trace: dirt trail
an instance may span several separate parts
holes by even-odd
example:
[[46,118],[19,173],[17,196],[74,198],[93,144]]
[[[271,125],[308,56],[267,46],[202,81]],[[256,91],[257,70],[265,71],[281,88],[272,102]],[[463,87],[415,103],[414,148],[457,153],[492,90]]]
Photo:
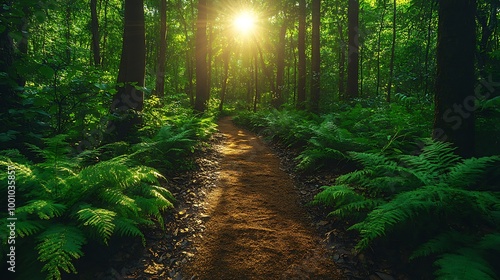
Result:
[[185,271],[190,275],[198,279],[343,279],[319,242],[319,237],[312,229],[306,213],[299,203],[297,194],[292,181],[286,173],[280,169],[279,159],[261,141],[257,136],[234,126],[229,118],[223,118],[219,123],[219,130],[226,136],[226,142],[222,151],[223,156],[218,187],[208,195],[209,215],[203,240],[197,246],[197,252],[194,259]]

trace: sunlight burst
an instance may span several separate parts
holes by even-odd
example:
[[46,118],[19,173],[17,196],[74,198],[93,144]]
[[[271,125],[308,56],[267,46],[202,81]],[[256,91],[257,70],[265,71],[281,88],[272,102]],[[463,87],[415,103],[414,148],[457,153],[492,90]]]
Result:
[[241,13],[235,17],[234,21],[234,25],[237,31],[240,32],[247,34],[252,32],[254,30],[255,26],[255,18],[253,14],[249,12],[243,12]]

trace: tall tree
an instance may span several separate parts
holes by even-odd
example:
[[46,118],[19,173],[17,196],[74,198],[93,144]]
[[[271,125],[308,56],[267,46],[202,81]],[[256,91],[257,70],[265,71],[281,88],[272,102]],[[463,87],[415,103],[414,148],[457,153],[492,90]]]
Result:
[[384,29],[385,16],[386,8],[386,0],[384,0],[380,3],[382,7],[382,12],[381,12],[379,28],[377,36],[377,68],[376,66],[377,72],[377,76],[376,93],[378,96],[381,82],[381,55],[382,33]]
[[7,75],[0,77],[0,101],[2,105],[0,108],[0,115],[8,112],[16,102],[13,102],[18,99],[17,95],[15,91],[15,85],[14,80],[12,77],[15,72],[13,68],[14,58],[14,46],[12,38],[9,35],[9,29],[7,26],[4,31],[0,33],[0,53],[2,58],[0,60],[0,73],[7,73]]
[[142,111],[144,98],[142,90],[140,88],[144,86],[145,74],[145,59],[146,55],[145,44],[145,34],[144,11],[143,0],[125,0],[124,26],[122,51],[117,82],[119,86],[113,100],[111,108],[111,112],[119,117],[113,121],[108,129],[110,133],[115,136],[114,140],[123,140],[133,133],[136,125],[140,125],[141,120],[138,114]]
[[283,92],[285,80],[284,82],[285,63],[286,43],[286,33],[288,24],[288,20],[285,14],[285,18],[280,28],[279,36],[279,40],[277,50],[276,65],[277,69],[276,74],[276,90],[275,95],[273,98],[273,106],[278,109],[283,103]]
[[348,98],[354,98],[358,96],[358,92],[359,60],[359,0],[349,0],[348,5],[348,50],[347,81],[347,94]]
[[208,52],[207,27],[208,14],[207,7],[207,0],[198,0],[198,16],[196,24],[196,41],[195,45],[196,59],[196,91],[195,110],[202,112],[206,110],[209,97],[207,59]]
[[394,67],[395,54],[396,40],[396,29],[397,9],[397,1],[395,0],[393,2],[393,13],[392,40],[391,55],[389,68],[389,79],[387,89],[387,95],[386,100],[387,102],[391,102],[391,95],[393,79]]
[[305,41],[306,25],[306,0],[299,0],[299,16],[298,45],[298,78],[297,101],[297,109],[305,109],[306,93],[306,80],[307,76],[306,61],[305,47],[306,47]]
[[338,80],[338,89],[339,99],[342,99],[346,97],[345,86],[345,65],[346,43],[344,37],[344,31],[343,26],[341,21],[339,19],[337,27],[339,35],[338,54],[339,65]]
[[474,88],[474,60],[476,37],[475,13],[476,5],[476,0],[440,0],[438,11],[439,16],[438,27],[437,70],[434,129],[433,137],[438,140],[454,143],[457,147],[457,153],[465,157],[471,157],[474,152],[475,124],[474,111],[475,107]]
[[165,88],[165,74],[167,42],[167,37],[166,39],[167,31],[167,20],[166,16],[167,8],[167,0],[160,0],[160,25],[159,48],[157,60],[158,64],[157,68],[156,77],[155,92],[158,97],[161,98],[164,96]]
[[321,0],[312,0],[312,54],[311,58],[312,62],[311,73],[312,77],[311,82],[311,111],[318,113],[319,109],[320,89],[320,67],[321,63],[320,52],[320,28],[321,6]]
[[258,77],[259,68],[258,65],[258,52],[256,48],[254,55],[254,80],[255,92],[253,106],[253,112],[255,113],[257,110],[257,105],[260,100],[260,95]]
[[97,8],[97,0],[90,0],[91,22],[92,44],[93,61],[95,66],[99,66],[101,64],[100,45],[99,26]]
[[219,111],[222,112],[226,95],[228,79],[229,77],[229,72],[230,52],[230,46],[232,45],[229,45],[224,52],[223,55],[224,72],[223,76],[221,92],[220,97]]

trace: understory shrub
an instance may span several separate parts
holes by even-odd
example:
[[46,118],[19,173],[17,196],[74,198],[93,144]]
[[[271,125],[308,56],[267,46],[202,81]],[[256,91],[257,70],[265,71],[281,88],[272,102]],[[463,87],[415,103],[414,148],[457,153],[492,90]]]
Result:
[[397,104],[384,104],[367,107],[358,104],[351,106],[345,105],[334,112],[320,116],[301,111],[283,110],[260,111],[256,113],[243,112],[235,117],[236,123],[261,133],[289,147],[298,149],[300,153],[297,159],[298,163],[297,167],[299,171],[310,171],[315,169],[326,168],[340,161],[351,160],[349,151],[364,152],[383,152],[387,154],[398,154],[416,149],[414,140],[430,135],[432,121],[422,116],[430,115],[427,111],[417,115],[404,106]]
[[398,235],[403,237],[407,249],[414,250],[412,257],[432,256],[438,258],[435,262],[437,279],[499,279],[497,270],[500,230],[500,194],[497,182],[491,182],[488,178],[491,174],[500,172],[500,157],[496,156],[464,159],[456,155],[451,144],[428,140],[419,155],[398,154],[389,156],[381,153],[367,153],[351,152],[349,156],[363,165],[362,169],[338,177],[335,185],[323,187],[323,191],[315,196],[313,204],[320,204],[334,208],[329,214],[343,218],[354,218],[357,222],[349,229],[358,231],[361,238],[356,247],[359,250],[364,250],[375,244],[377,240],[387,238],[393,240]]
[[[10,168],[15,170],[16,190],[16,222],[17,248],[33,244],[36,254],[22,255],[24,263],[35,263],[40,262],[47,279],[61,279],[63,273],[77,273],[73,262],[83,256],[82,246],[92,239],[107,245],[114,235],[138,237],[145,242],[142,228],[155,225],[163,227],[162,212],[173,206],[174,198],[168,190],[159,184],[163,176],[153,168],[137,164],[127,155],[118,156],[83,168],[78,157],[69,157],[70,148],[63,135],[45,139],[45,147],[41,148],[31,145],[31,149],[42,157],[43,161],[36,163],[30,162],[16,150],[4,150],[0,157],[0,165],[3,170]],[[1,223],[2,229],[7,227],[6,211],[2,211]],[[2,244],[7,244],[9,235],[2,231],[1,240]],[[2,246],[2,262],[5,262],[7,246]],[[1,172],[0,179],[7,183],[7,173]],[[7,185],[2,183],[1,191],[7,194]],[[38,275],[39,271],[31,271],[31,275]],[[37,266],[28,265],[34,270]]]

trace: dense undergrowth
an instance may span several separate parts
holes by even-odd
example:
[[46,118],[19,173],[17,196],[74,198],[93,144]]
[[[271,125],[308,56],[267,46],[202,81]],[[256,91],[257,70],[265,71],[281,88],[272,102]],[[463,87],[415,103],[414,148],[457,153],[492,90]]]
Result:
[[[435,279],[498,279],[500,272],[496,265],[499,261],[500,241],[500,160],[493,146],[489,152],[490,156],[464,159],[456,155],[452,146],[425,138],[430,135],[432,120],[424,116],[432,116],[431,108],[423,108],[417,112],[402,104],[370,106],[355,105],[343,107],[321,116],[290,110],[239,114],[235,119],[238,123],[261,133],[297,151],[299,155],[296,159],[298,170],[310,172],[319,169],[334,171],[347,164],[358,166],[357,170],[337,177],[334,186],[325,186],[311,203],[324,206],[330,209],[330,217],[347,221],[351,224],[349,229],[358,232],[360,239],[354,251],[381,250],[389,245],[403,256],[408,256],[405,262],[425,258],[433,262]],[[480,118],[478,124],[483,124],[488,121]],[[489,126],[490,134],[495,127]],[[489,153],[483,148],[480,153]]]
[[[1,258],[2,263],[7,263],[10,246],[16,246],[17,264],[19,277],[29,279],[34,275],[41,275],[47,279],[60,279],[67,273],[77,273],[74,263],[85,255],[85,244],[92,243],[107,245],[111,239],[122,236],[136,238],[145,243],[144,231],[151,227],[164,227],[163,212],[173,207],[175,199],[168,189],[167,176],[193,167],[192,155],[214,131],[216,127],[213,117],[200,117],[181,106],[157,106],[152,98],[143,116],[147,125],[139,130],[140,143],[116,142],[82,151],[75,149],[76,144],[69,135],[61,134],[42,138],[39,145],[27,144],[25,150],[13,149],[0,151],[0,165],[3,170],[15,170],[15,199],[16,235],[15,244],[9,241],[9,233],[0,235],[2,244]],[[7,209],[0,215],[2,228],[7,228]],[[0,179],[3,183],[14,179],[13,175],[2,173]],[[8,193],[7,184],[2,184],[1,193]]]

